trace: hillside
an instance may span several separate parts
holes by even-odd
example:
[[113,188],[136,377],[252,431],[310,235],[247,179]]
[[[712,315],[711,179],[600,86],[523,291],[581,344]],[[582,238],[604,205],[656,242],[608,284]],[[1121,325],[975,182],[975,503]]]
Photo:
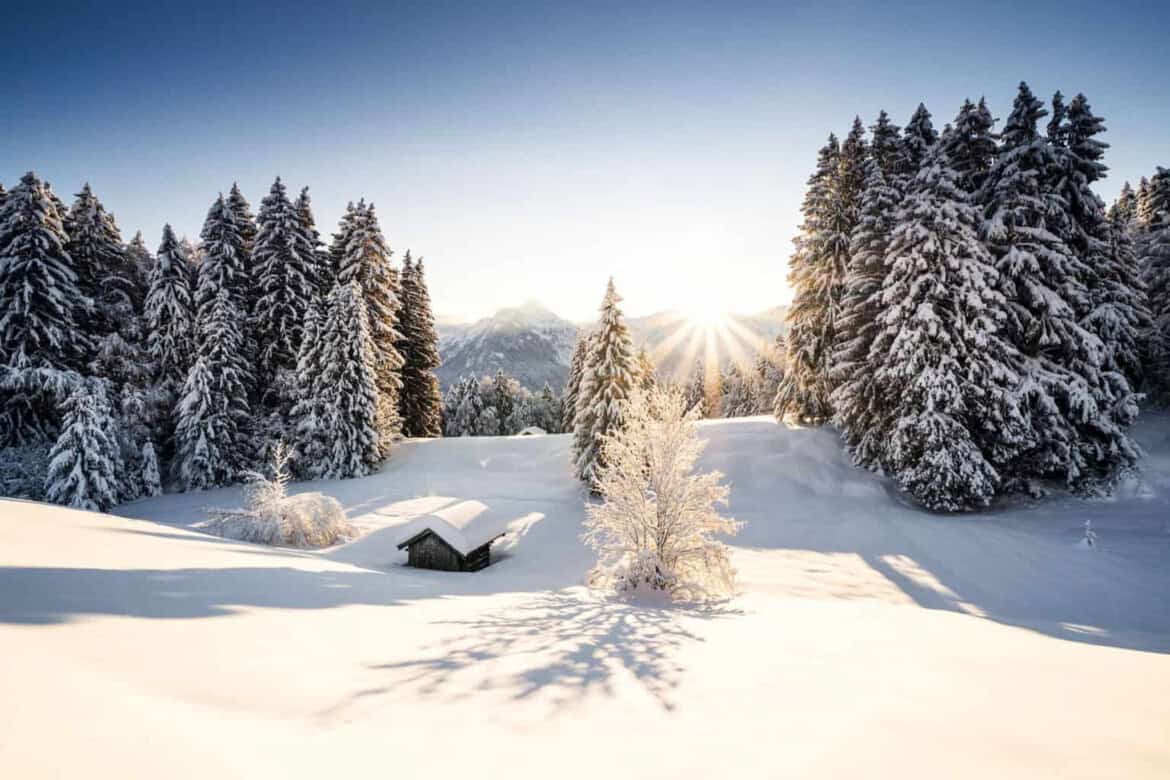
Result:
[[[90,514],[24,502],[0,501],[0,643],[11,662],[0,667],[0,766],[8,776],[162,777],[343,776],[390,768],[408,778],[432,773],[440,753],[486,777],[671,777],[739,774],[750,777],[1160,777],[1170,756],[1170,417],[1149,417],[1138,426],[1146,471],[1107,502],[1059,498],[960,517],[930,516],[906,505],[882,478],[852,469],[832,430],[789,429],[764,418],[707,422],[705,466],[723,469],[732,485],[731,513],[748,524],[733,541],[741,594],[707,609],[666,608],[602,600],[579,585],[592,557],[580,542],[582,492],[567,472],[568,436],[411,441],[403,445],[380,473],[363,479],[296,486],[335,494],[365,535],[346,545],[313,554],[230,542],[190,531],[207,506],[236,506],[240,489],[159,497],[119,508],[124,517]],[[409,570],[394,545],[402,524],[462,501],[509,519],[513,531],[494,565],[474,575]],[[1076,545],[1087,516],[1101,535],[1094,551]]]

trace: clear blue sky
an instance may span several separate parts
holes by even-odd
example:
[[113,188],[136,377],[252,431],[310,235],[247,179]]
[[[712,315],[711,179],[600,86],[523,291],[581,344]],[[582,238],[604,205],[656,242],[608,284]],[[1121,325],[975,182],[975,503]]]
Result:
[[68,196],[88,179],[128,235],[140,228],[154,246],[164,221],[195,237],[214,195],[237,179],[255,207],[277,173],[291,186],[310,185],[322,233],[330,234],[347,199],[374,199],[392,247],[426,255],[437,311],[469,318],[534,297],[572,318],[590,317],[612,272],[632,314],[711,301],[719,308],[751,312],[786,300],[785,271],[805,178],[828,131],[845,132],[855,112],[868,124],[883,106],[902,124],[923,99],[941,127],[965,97],[987,96],[997,116],[1006,116],[1019,79],[1026,78],[1038,94],[1085,92],[1109,126],[1111,176],[1100,192],[1111,200],[1122,181],[1170,163],[1170,2],[1043,2],[547,3],[278,3],[120,3],[21,3],[0,13],[6,33],[0,53],[0,180],[9,186],[26,169],[34,168]]

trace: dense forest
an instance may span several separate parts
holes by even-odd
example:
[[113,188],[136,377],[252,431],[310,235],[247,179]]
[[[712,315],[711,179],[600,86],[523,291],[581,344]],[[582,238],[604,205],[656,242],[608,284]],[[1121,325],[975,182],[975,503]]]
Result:
[[328,248],[316,229],[307,187],[293,198],[278,177],[255,215],[237,186],[211,204],[197,244],[177,238],[170,226],[164,227],[157,252],[151,253],[140,233],[124,244],[115,220],[87,184],[67,208],[49,185],[30,172],[9,192],[0,194],[0,492],[104,511],[119,502],[159,493],[166,482],[180,489],[198,489],[236,482],[267,462],[278,443],[286,443],[293,472],[301,478],[357,476],[377,467],[400,436],[439,436],[443,403],[433,371],[438,364],[435,329],[423,263],[405,252],[400,266],[393,262],[372,202],[350,203]]

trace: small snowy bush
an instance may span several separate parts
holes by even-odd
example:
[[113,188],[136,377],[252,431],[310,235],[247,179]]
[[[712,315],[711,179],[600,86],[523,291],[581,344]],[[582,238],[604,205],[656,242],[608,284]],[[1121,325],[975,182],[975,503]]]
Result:
[[600,556],[589,576],[589,584],[623,593],[650,591],[683,600],[700,600],[729,595],[733,592],[735,575],[725,547],[714,535],[736,533],[741,524],[718,513],[717,506],[726,504],[729,491],[719,472],[695,473],[695,464],[705,444],[696,435],[697,407],[686,413],[686,400],[676,389],[636,390],[623,409],[624,426],[604,439],[604,463],[596,484],[604,502],[589,506],[584,539]]
[[336,499],[317,492],[288,496],[286,492],[289,477],[287,469],[289,454],[282,442],[273,451],[272,477],[253,472],[245,489],[245,508],[240,510],[211,510],[209,519],[197,526],[202,530],[227,538],[270,545],[303,548],[321,548],[331,546],[355,537],[358,533],[347,521],[343,508]]

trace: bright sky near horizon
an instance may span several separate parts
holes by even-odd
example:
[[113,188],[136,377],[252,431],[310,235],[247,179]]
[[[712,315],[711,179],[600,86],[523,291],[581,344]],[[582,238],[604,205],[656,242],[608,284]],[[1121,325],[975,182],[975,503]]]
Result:
[[630,314],[704,306],[749,313],[787,301],[786,265],[806,179],[828,131],[845,132],[855,113],[868,125],[881,107],[902,124],[922,99],[941,128],[965,98],[986,95],[996,116],[1005,117],[1020,78],[1040,94],[1084,92],[1108,125],[1110,177],[1099,192],[1111,200],[1122,183],[1170,163],[1170,52],[1163,39],[1170,11],[1165,2],[978,2],[611,3],[287,2],[270,8],[211,0],[198,3],[27,3],[2,11],[6,37],[0,52],[0,181],[9,187],[25,170],[36,169],[67,199],[88,180],[128,235],[139,229],[156,246],[164,222],[195,238],[214,195],[238,181],[255,208],[278,173],[292,189],[309,184],[321,232],[328,237],[348,199],[373,199],[392,247],[425,255],[436,312],[468,320],[534,298],[571,320],[591,318],[612,273]]

